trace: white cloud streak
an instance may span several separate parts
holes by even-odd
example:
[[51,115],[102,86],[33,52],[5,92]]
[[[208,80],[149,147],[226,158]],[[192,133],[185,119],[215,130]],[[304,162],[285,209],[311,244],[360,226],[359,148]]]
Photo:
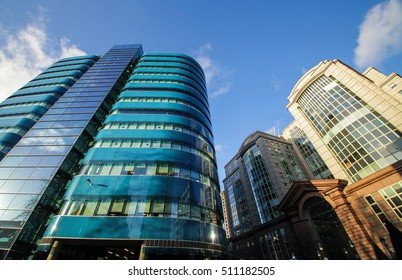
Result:
[[275,75],[271,75],[271,81],[270,79],[269,83],[274,89],[276,91],[280,90],[282,86],[282,81],[278,79]]
[[355,65],[360,68],[364,68],[370,66],[377,66],[390,56],[402,52],[402,0],[390,0],[375,6],[367,12],[364,20],[359,28],[358,46],[354,50],[355,55],[354,60]]
[[230,76],[233,71],[230,71],[224,68],[211,58],[212,46],[210,43],[205,43],[196,53],[196,59],[203,69],[204,71],[206,81],[209,94],[209,98],[216,98],[222,95],[229,93],[231,88]]
[[276,121],[274,125],[264,131],[265,133],[270,134],[275,136],[279,136],[281,133],[281,123],[280,121]]
[[71,43],[69,39],[65,37],[61,38],[58,44],[53,44],[47,33],[43,15],[40,15],[36,21],[28,24],[16,32],[4,31],[1,34],[5,36],[4,41],[0,47],[0,101],[6,98],[32,79],[33,78],[56,61],[64,57],[83,55],[86,54],[75,45]]

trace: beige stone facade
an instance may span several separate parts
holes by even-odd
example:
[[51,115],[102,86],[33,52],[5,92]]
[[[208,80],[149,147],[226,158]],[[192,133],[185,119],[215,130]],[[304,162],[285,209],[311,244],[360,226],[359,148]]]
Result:
[[[356,181],[351,178],[334,155],[334,151],[329,149],[324,137],[317,132],[317,127],[312,124],[300,108],[300,104],[299,99],[310,86],[318,79],[323,76],[329,77],[333,77],[337,82],[342,84],[356,96],[367,104],[368,110],[374,110],[385,119],[399,131],[402,131],[402,79],[398,74],[394,73],[387,76],[383,74],[374,68],[369,68],[361,74],[338,60],[323,61],[306,73],[298,82],[294,87],[288,99],[289,101],[287,108],[294,117],[296,123],[306,134],[315,147],[334,176],[336,178],[344,179],[350,182]],[[350,120],[341,120],[347,125]],[[397,157],[401,159],[402,152]]]
[[295,138],[290,132],[296,127],[302,130],[323,160],[335,179],[305,181],[295,183],[281,202],[280,207],[292,222],[298,235],[299,241],[306,258],[315,258],[317,244],[326,237],[318,234],[307,212],[308,205],[314,197],[324,199],[336,214],[335,220],[339,220],[347,235],[347,241],[351,244],[343,249],[347,257],[352,257],[356,254],[362,259],[394,259],[391,240],[384,224],[385,219],[390,221],[402,232],[402,77],[394,72],[387,76],[371,66],[362,74],[336,59],[331,61],[323,61],[309,71],[297,82],[288,98],[289,102],[287,108],[296,120],[286,128],[283,135],[286,139]]

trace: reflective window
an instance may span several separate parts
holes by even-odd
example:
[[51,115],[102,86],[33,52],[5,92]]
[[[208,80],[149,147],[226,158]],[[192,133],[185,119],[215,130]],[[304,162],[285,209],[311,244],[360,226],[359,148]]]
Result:
[[32,209],[35,207],[37,202],[39,198],[39,195],[29,195],[17,194],[11,203],[8,207],[10,209],[19,209],[23,210]]
[[398,183],[380,190],[379,192],[382,196],[387,202],[392,209],[397,215],[401,221],[402,223],[402,182],[398,182]]
[[254,196],[261,223],[265,223],[281,215],[277,208],[278,208],[279,200],[265,164],[260,152],[259,148],[254,144],[243,156],[243,158],[247,172]]
[[25,184],[23,186],[20,190],[20,193],[42,193],[48,183],[48,181],[42,180],[24,180]]
[[19,230],[14,229],[10,229],[0,228],[0,247],[5,248],[9,247],[19,232]]
[[303,92],[298,102],[303,113],[322,138],[324,142],[333,152],[344,169],[352,180],[356,181],[373,173],[401,159],[402,159],[402,141],[400,132],[365,102],[341,83],[331,76],[322,76]]
[[15,197],[17,195],[13,194],[8,194],[0,193],[0,209],[7,209],[9,205]]
[[8,210],[7,209],[1,217],[0,215],[0,226],[5,227],[21,227],[26,219],[28,217],[30,212],[28,211]]
[[17,193],[21,189],[25,182],[25,180],[6,180],[0,190],[0,192],[5,193]]
[[30,178],[37,179],[42,179],[51,178],[53,174],[54,174],[57,169],[53,168],[36,168],[32,174],[31,174]]
[[[293,139],[294,139],[297,146],[302,154],[314,176],[317,179],[327,179],[334,178],[332,174],[327,166],[313,145],[307,137],[303,130],[298,127],[293,127],[290,132]],[[334,148],[337,149],[338,147]]]

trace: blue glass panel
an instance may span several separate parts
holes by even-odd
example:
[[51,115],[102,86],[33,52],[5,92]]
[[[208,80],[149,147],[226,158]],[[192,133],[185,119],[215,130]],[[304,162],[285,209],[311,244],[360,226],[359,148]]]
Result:
[[25,182],[25,180],[6,180],[0,189],[0,192],[7,193],[16,193],[21,189]]
[[17,195],[13,194],[4,194],[0,193],[0,209],[7,209],[9,205],[15,197]]
[[198,170],[202,170],[202,162],[201,157],[190,153],[178,150],[168,149],[162,149],[152,148],[144,149],[122,148],[106,148],[104,149],[98,148],[89,150],[84,159],[84,163],[91,161],[113,162],[118,160],[123,161],[142,161],[146,162],[159,161],[163,160],[163,161],[181,164],[194,168]]
[[15,197],[8,207],[10,209],[18,209],[25,210],[32,209],[35,207],[38,200],[40,196],[38,195],[19,194],[15,196]]

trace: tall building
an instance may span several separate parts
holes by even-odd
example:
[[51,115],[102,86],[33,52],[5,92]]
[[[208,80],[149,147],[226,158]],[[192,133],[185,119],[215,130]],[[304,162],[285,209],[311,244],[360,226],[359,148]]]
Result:
[[0,161],[21,138],[66,91],[98,60],[98,56],[82,56],[62,59],[51,66],[0,104]]
[[322,62],[304,75],[294,87],[289,97],[289,103],[287,107],[296,120],[297,124],[310,140],[324,161],[335,178],[346,179],[350,182],[355,182],[402,159],[402,141],[401,137],[402,123],[402,96],[400,92],[402,88],[401,77],[395,73],[386,76],[373,68],[369,68],[362,75],[338,60]]
[[295,153],[291,143],[282,138],[256,131],[246,138],[238,152],[225,167],[226,177],[224,181],[224,197],[226,209],[228,234],[231,245],[231,258],[241,259],[289,259],[298,249],[297,241],[294,237],[295,233],[283,213],[278,208],[279,204],[294,181],[306,180],[309,176],[306,170]]
[[[387,76],[372,67],[360,73],[338,60],[321,62],[309,71],[297,82],[288,98],[289,102],[287,107],[296,120],[284,132],[284,136],[291,139],[310,167],[317,180],[296,182],[283,199],[279,207],[292,221],[306,256],[325,255],[335,258],[354,258],[371,259],[394,258],[391,239],[386,225],[392,223],[397,228],[402,229],[402,86],[402,79],[396,72]],[[315,240],[308,236],[316,236]]]
[[[295,119],[283,132],[283,139],[258,132],[251,134],[244,142],[238,153],[226,166],[226,172],[224,197],[226,210],[230,254],[233,258],[286,259],[292,256],[302,259],[392,259],[396,256],[389,231],[390,223],[402,231],[402,141],[401,137],[402,117],[402,79],[396,72],[387,76],[371,67],[361,74],[338,60],[322,62],[308,72],[298,81],[290,95],[288,108]],[[285,150],[291,151],[290,156],[298,165],[287,162],[281,154]],[[282,178],[287,180],[278,181],[273,178]]]
[[[98,60],[89,71],[72,86],[22,139],[0,164],[0,171],[8,168],[2,179],[6,183],[17,178],[22,184],[36,182],[41,183],[41,188],[35,196],[35,204],[20,203],[19,210],[31,211],[9,238],[6,246],[1,246],[3,258],[31,258],[39,242],[39,251],[36,258],[68,259],[155,259],[222,258],[226,257],[225,232],[222,228],[223,216],[218,184],[215,155],[204,75],[198,63],[190,57],[179,54],[151,53],[143,55],[141,45],[121,45],[114,47]],[[21,166],[10,159],[18,156],[22,158],[29,157],[35,159],[35,167]],[[32,214],[41,211],[49,212],[41,220],[41,226],[31,224],[40,220]],[[36,233],[27,243],[23,232],[28,230]],[[28,174],[23,178],[14,176],[16,167]],[[5,211],[11,211],[14,201],[10,198],[11,204],[5,207]],[[51,209],[40,206],[46,202],[53,204]],[[42,152],[40,158],[32,150]],[[50,192],[58,194],[52,196],[44,195]],[[40,168],[42,161],[46,171]],[[29,245],[30,253],[24,248]]]

